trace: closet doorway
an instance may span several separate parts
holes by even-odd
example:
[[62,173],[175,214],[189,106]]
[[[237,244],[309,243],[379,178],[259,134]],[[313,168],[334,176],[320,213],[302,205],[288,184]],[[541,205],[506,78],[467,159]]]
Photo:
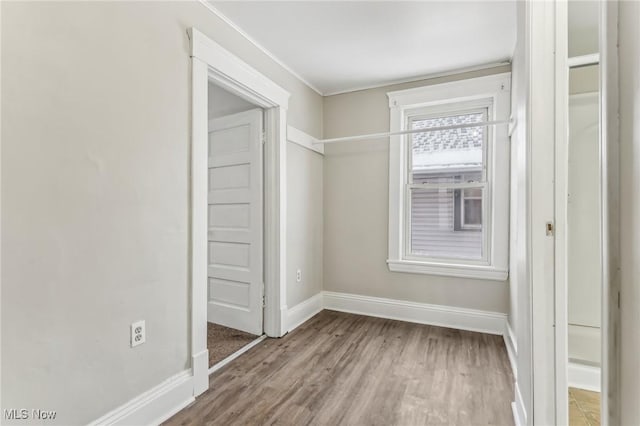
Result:
[[209,373],[216,371],[263,339],[263,302],[264,298],[263,271],[263,137],[264,133],[263,120],[264,111],[256,105],[210,82],[208,86],[208,135],[207,286],[207,348],[209,352]]
[[579,426],[593,426],[602,424],[601,416],[606,412],[606,398],[600,398],[607,375],[607,360],[604,356],[606,345],[606,322],[603,316],[608,300],[602,295],[606,293],[603,262],[606,248],[603,243],[605,207],[603,201],[604,142],[601,135],[600,22],[601,5],[597,2],[570,1],[564,5],[566,13],[566,26],[564,59],[559,61],[566,84],[558,95],[562,99],[564,112],[558,122],[564,123],[562,131],[567,136],[560,139],[558,151],[564,153],[559,158],[556,171],[560,184],[556,189],[560,208],[564,210],[566,222],[557,242],[560,269],[556,269],[558,304],[556,308],[557,329],[559,334],[556,344],[558,370],[556,379],[560,416],[557,421]]

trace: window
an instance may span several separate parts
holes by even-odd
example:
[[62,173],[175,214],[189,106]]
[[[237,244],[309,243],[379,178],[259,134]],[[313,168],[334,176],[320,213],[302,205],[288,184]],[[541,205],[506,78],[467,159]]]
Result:
[[389,266],[392,271],[423,273],[493,279],[506,279],[508,224],[508,131],[505,125],[491,126],[446,128],[453,126],[508,119],[509,113],[509,74],[492,76],[389,93],[391,114],[391,131],[439,128],[445,129],[391,137],[390,145]]

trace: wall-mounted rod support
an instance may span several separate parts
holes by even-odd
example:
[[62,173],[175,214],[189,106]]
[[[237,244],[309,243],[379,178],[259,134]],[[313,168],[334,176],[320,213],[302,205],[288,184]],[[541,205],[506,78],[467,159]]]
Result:
[[385,138],[390,136],[431,132],[466,128],[483,127],[506,124],[510,124],[512,120],[500,120],[496,121],[491,121],[445,126],[435,127],[420,129],[405,130],[401,131],[369,134],[343,137],[312,141],[316,144],[323,144],[341,142],[367,140]]
[[600,60],[599,57],[599,53],[585,55],[581,56],[577,56],[568,58],[567,63],[569,68],[576,68],[594,65],[598,65]]

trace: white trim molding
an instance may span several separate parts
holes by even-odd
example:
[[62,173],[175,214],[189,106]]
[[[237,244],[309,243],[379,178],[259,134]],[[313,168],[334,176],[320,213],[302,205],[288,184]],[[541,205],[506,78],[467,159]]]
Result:
[[393,260],[389,259],[387,262],[390,271],[444,276],[465,278],[504,281],[508,278],[508,270],[496,268],[492,268],[486,265],[477,265],[455,264],[439,263],[431,262],[427,263],[418,261],[404,260]]
[[601,368],[597,366],[593,366],[569,361],[568,366],[568,383],[570,387],[597,392],[601,392]]
[[286,315],[285,328],[287,332],[290,332],[307,321],[314,316],[323,310],[324,305],[323,300],[323,292],[320,292],[315,295],[299,303],[286,311]]
[[321,154],[324,155],[324,145],[316,143],[317,139],[310,135],[288,124],[287,129],[287,138],[289,142],[295,143],[303,147]]
[[600,56],[598,52],[593,54],[589,54],[580,56],[568,57],[567,64],[568,68],[576,68],[585,66],[598,65],[600,61]]
[[517,342],[514,334],[508,321],[508,319],[505,323],[505,328],[503,336],[512,371],[514,380],[518,378],[517,371]]
[[[195,28],[189,29],[192,47],[191,52],[192,57],[197,58],[206,63],[209,68],[209,73],[217,77],[215,83],[221,85],[225,89],[230,89],[234,94],[241,90],[240,96],[265,108],[276,106],[287,109],[290,93],[285,90],[257,70],[246,63]],[[256,101],[256,97],[260,99]]]
[[323,296],[325,309],[376,317],[451,328],[497,335],[503,335],[505,330],[506,314],[502,313],[477,310],[440,305],[436,305],[352,294],[324,291]]
[[197,396],[208,389],[209,384],[207,370],[208,370],[209,354],[208,348],[204,350],[201,350],[198,354],[192,355],[193,386],[194,391],[193,394]]
[[514,424],[517,426],[527,426],[527,414],[523,398],[522,397],[519,386],[517,380],[514,384],[515,394],[515,401],[511,403],[514,420]]
[[158,425],[165,421],[194,401],[193,390],[193,378],[191,370],[185,370],[154,387],[92,422],[89,426],[126,425]]
[[208,83],[212,82],[265,110],[264,185],[264,276],[265,289],[264,332],[269,336],[278,337],[286,333],[282,308],[285,304],[286,286],[286,183],[286,158],[287,138],[286,134],[287,110],[290,94],[267,77],[209,38],[195,28],[190,28],[188,32],[191,40],[192,74],[192,126],[190,178],[191,301],[191,353],[197,355],[191,360],[194,376],[192,391],[195,397],[208,389],[208,376],[206,331],[207,323],[207,293],[208,177]]

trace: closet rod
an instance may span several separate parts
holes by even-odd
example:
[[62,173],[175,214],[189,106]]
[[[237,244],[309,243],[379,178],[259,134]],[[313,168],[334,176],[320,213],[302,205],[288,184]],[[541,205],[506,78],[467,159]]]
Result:
[[599,53],[594,53],[596,54],[591,54],[587,55],[571,57],[568,58],[567,63],[569,68],[576,68],[588,66],[595,65],[599,64]]
[[499,120],[497,121],[490,121],[446,126],[434,127],[422,129],[416,129],[392,132],[377,133],[371,134],[352,136],[342,137],[320,140],[314,140],[313,143],[318,144],[323,144],[350,141],[355,141],[376,139],[389,137],[389,136],[431,132],[464,128],[484,127],[496,125],[510,124],[512,120]]

